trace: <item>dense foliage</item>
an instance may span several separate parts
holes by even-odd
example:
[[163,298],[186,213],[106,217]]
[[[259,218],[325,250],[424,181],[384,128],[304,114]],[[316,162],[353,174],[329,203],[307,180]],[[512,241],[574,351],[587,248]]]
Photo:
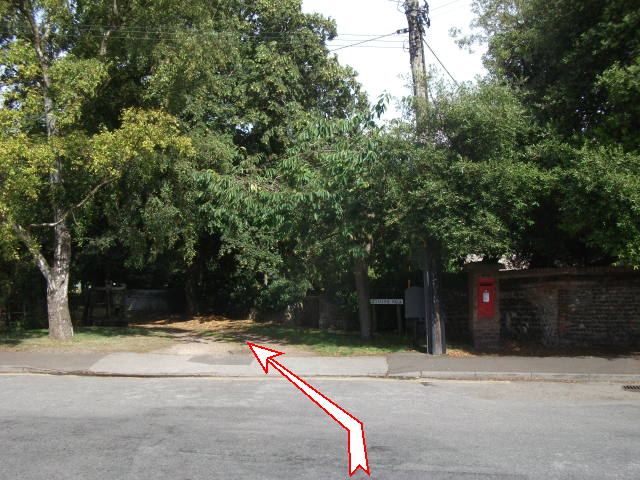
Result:
[[640,38],[637,33],[640,27],[640,6],[635,2],[616,0],[608,2],[565,0],[550,2],[539,0],[479,0],[473,3],[478,17],[474,23],[481,33],[461,40],[464,45],[479,41],[488,45],[485,64],[494,78],[505,79],[544,132],[544,137],[531,145],[533,160],[555,180],[549,183],[549,194],[539,197],[539,208],[531,213],[531,227],[519,249],[530,256],[532,266],[576,265],[596,263],[607,264],[620,260],[632,265],[639,265],[637,225],[640,220],[638,216],[637,164],[640,145],[639,129],[640,101],[639,80]]
[[46,279],[51,307],[67,308],[51,295],[79,282],[124,282],[131,288],[173,288],[185,293],[190,314],[211,312],[244,315],[252,306],[264,311],[279,311],[311,289],[325,292],[359,322],[363,340],[371,339],[370,294],[400,297],[408,279],[421,284],[420,259],[426,255],[456,272],[469,253],[495,260],[505,255],[532,267],[640,262],[640,129],[640,7],[628,1],[476,0],[476,35],[461,39],[461,44],[486,43],[487,78],[454,86],[431,71],[427,77],[428,99],[404,98],[402,117],[383,126],[378,120],[389,99],[370,104],[358,83],[356,73],[329,53],[326,42],[337,35],[335,22],[316,14],[302,14],[299,0],[117,0],[67,1],[5,0],[0,3],[2,52],[0,111],[0,303],[44,288],[33,275],[36,264]]

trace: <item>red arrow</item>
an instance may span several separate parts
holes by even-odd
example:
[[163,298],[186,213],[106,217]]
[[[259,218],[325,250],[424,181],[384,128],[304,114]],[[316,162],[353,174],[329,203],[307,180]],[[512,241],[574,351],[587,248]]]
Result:
[[349,473],[351,477],[359,467],[370,476],[366,451],[365,440],[363,430],[363,424],[358,420],[277,362],[272,358],[283,354],[283,353],[247,342],[266,374],[268,371],[268,365],[270,364],[335,420],[344,428],[349,432],[348,440],[349,458]]

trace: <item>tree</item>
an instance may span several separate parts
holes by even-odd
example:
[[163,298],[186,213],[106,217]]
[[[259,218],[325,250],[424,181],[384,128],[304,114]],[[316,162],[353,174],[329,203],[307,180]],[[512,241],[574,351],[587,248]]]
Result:
[[[118,128],[111,129],[94,124],[92,130],[82,127],[83,106],[100,94],[100,89],[108,82],[117,66],[107,62],[106,52],[111,38],[122,22],[116,1],[111,2],[111,26],[104,31],[100,44],[91,57],[77,57],[72,51],[77,38],[68,26],[77,25],[84,12],[79,6],[63,1],[44,2],[18,0],[2,2],[4,67],[2,72],[3,86],[0,114],[0,212],[4,236],[13,235],[28,249],[47,282],[47,298],[50,338],[63,340],[72,337],[73,333],[68,307],[69,270],[71,261],[72,229],[70,223],[103,187],[116,181],[132,164],[143,169],[152,169],[164,150],[175,148],[186,154],[190,154],[190,142],[180,135],[175,120],[162,112],[131,109],[121,111]],[[130,14],[138,4],[134,2],[126,10]],[[52,229],[51,236],[46,232],[36,236],[35,232]]]
[[[303,275],[293,264],[296,260],[289,230],[297,215],[287,194],[271,175],[272,168],[304,129],[319,118],[330,119],[347,117],[367,105],[352,70],[339,65],[336,57],[329,55],[326,41],[336,36],[335,23],[319,15],[302,13],[300,0],[252,1],[225,0],[217,3],[193,0],[183,12],[164,16],[162,28],[176,34],[161,40],[151,56],[154,62],[147,81],[148,89],[145,98],[176,116],[191,138],[196,152],[181,187],[174,176],[162,176],[164,190],[187,194],[162,203],[167,208],[172,206],[185,215],[172,224],[172,230],[184,228],[184,238],[194,239],[185,278],[191,314],[207,310],[206,292],[220,304],[219,296],[210,291],[224,289],[228,296],[253,300],[259,298],[273,282],[284,282],[283,276]],[[130,219],[125,223],[146,239],[148,231],[142,218]],[[189,17],[189,28],[183,27],[186,13]],[[155,185],[145,191],[157,192]],[[131,188],[122,188],[124,192],[133,193]]]
[[333,241],[339,257],[337,261],[348,258],[352,264],[357,296],[361,336],[364,341],[370,341],[373,335],[369,288],[369,269],[373,251],[382,234],[401,219],[403,212],[395,197],[391,196],[391,187],[396,178],[395,174],[396,164],[388,157],[379,155],[381,129],[372,121],[375,115],[381,115],[385,108],[384,97],[370,113],[344,120],[320,121],[306,130],[278,166],[278,171],[290,189],[299,193],[296,197],[296,210],[304,213],[299,222],[298,231],[304,242],[315,243],[319,238]]
[[634,66],[640,51],[640,41],[637,32],[640,27],[640,8],[637,3],[624,0],[601,2],[594,0],[562,0],[551,2],[540,0],[477,0],[473,8],[478,17],[473,26],[478,27],[482,33],[464,40],[480,40],[489,46],[484,59],[486,66],[493,75],[504,78],[521,89],[523,99],[543,124],[550,123],[563,139],[578,145],[595,140],[612,141],[623,140],[604,126],[612,112],[635,111],[635,106],[610,101],[608,83],[601,78],[604,72],[614,69],[623,69]]
[[[626,226],[632,221],[624,209],[606,210],[610,206],[625,204],[635,198],[631,169],[640,144],[638,98],[638,72],[640,9],[637,3],[620,0],[608,2],[565,0],[550,3],[539,0],[480,0],[473,4],[478,17],[473,25],[481,30],[479,34],[463,39],[462,43],[485,42],[489,48],[484,61],[492,76],[507,81],[524,106],[536,119],[542,134],[530,147],[532,161],[554,178],[547,193],[537,199],[538,206],[530,214],[530,226],[521,237],[520,253],[529,254],[531,267],[598,264],[610,264],[623,258],[629,263],[637,264],[639,259],[629,253],[637,250],[637,236]],[[620,195],[630,195],[626,201]]]
[[401,166],[401,182],[397,183],[399,191],[393,195],[402,198],[407,214],[403,223],[403,235],[416,251],[427,248],[431,255],[453,266],[470,253],[493,258],[518,251],[523,228],[530,221],[529,216],[538,199],[548,191],[550,179],[532,162],[528,146],[537,139],[535,123],[508,86],[499,82],[489,80],[453,86],[432,75],[429,79],[430,100],[421,106],[421,134],[416,133],[413,108],[407,110],[408,118],[395,122],[384,146],[385,154],[395,158]]
[[563,229],[576,235],[580,235],[590,247],[603,249],[612,255],[614,261],[622,261],[628,265],[637,267],[640,263],[640,175],[640,157],[636,154],[626,153],[620,148],[614,149],[602,147],[600,149],[584,148],[568,152],[572,161],[569,168],[565,169],[559,176],[560,189],[562,193],[561,202]]

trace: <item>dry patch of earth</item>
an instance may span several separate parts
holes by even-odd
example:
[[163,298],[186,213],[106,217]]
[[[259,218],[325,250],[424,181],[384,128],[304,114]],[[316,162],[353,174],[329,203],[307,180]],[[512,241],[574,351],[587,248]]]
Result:
[[172,316],[161,318],[151,318],[129,323],[133,326],[158,330],[164,330],[172,336],[176,342],[170,346],[149,352],[150,353],[194,356],[205,355],[253,355],[247,344],[249,342],[283,352],[289,356],[316,356],[317,354],[307,347],[283,343],[246,331],[253,324],[253,320],[231,320],[221,316],[209,315],[184,321],[180,316]]

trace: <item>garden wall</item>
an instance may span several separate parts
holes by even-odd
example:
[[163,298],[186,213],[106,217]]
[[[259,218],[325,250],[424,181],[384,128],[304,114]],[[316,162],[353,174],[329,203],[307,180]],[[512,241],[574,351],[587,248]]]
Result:
[[640,272],[622,267],[567,267],[569,268],[510,271],[500,271],[500,337],[531,341],[538,341],[548,346],[640,346]]
[[[466,285],[462,288],[457,287],[453,288],[443,287],[443,295],[445,319],[445,334],[448,339],[461,340],[466,340],[470,337],[469,323],[468,287]],[[466,273],[464,275],[466,279]]]

